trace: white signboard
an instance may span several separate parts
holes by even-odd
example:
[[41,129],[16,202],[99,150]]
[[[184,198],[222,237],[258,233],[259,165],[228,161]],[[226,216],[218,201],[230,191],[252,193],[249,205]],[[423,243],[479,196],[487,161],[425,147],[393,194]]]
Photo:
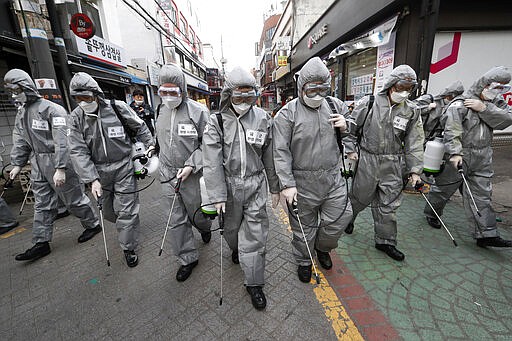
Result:
[[86,55],[91,58],[99,61],[113,65],[119,67],[126,67],[127,65],[124,49],[97,36],[93,36],[92,38],[86,40],[75,36],[76,41],[79,52]]
[[390,37],[388,42],[384,45],[378,47],[377,54],[376,77],[375,85],[374,94],[376,94],[383,88],[385,80],[390,73],[393,69],[394,63],[395,34],[394,32],[393,32]]

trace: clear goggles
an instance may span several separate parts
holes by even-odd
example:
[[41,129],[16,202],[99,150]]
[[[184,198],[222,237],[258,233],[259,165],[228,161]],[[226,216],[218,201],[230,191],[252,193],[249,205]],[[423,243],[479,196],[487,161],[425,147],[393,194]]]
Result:
[[320,94],[321,97],[325,97],[329,95],[331,88],[329,83],[316,84],[314,83],[308,83],[303,87],[303,91],[308,98],[313,98]]
[[158,90],[158,95],[161,97],[171,96],[174,97],[180,97],[181,95],[181,89],[178,87],[160,87]]
[[511,85],[509,84],[504,84],[497,82],[493,82],[489,85],[489,89],[493,90],[497,90],[500,94],[503,94],[509,92],[511,89]]
[[253,105],[256,103],[258,96],[257,92],[255,90],[251,90],[246,92],[238,91],[234,90],[231,97],[231,102],[235,105],[239,105],[243,103],[247,103],[248,104]]
[[393,85],[393,86],[396,90],[396,91],[400,92],[404,91],[411,92],[413,91],[417,84],[418,83],[414,80],[410,79],[402,79],[404,80],[400,80]]
[[20,95],[23,91],[24,90],[20,87],[16,87],[18,86],[14,87],[6,87],[6,89],[9,95]]

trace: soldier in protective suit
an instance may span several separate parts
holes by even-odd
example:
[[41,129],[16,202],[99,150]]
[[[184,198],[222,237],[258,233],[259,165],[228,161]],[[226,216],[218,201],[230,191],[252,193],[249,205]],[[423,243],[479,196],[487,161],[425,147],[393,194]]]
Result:
[[205,218],[203,214],[196,214],[201,205],[201,197],[199,180],[202,175],[202,136],[209,114],[208,109],[203,105],[187,98],[187,86],[184,73],[178,66],[170,64],[162,66],[159,76],[159,89],[158,93],[164,103],[158,108],[157,126],[157,137],[159,149],[160,167],[160,178],[162,189],[162,209],[165,213],[170,211],[173,199],[176,194],[174,188],[180,178],[182,181],[179,192],[174,204],[170,233],[173,252],[178,258],[181,265],[176,275],[178,281],[185,281],[190,275],[193,269],[198,263],[199,254],[195,244],[192,228],[193,223],[199,230],[204,243],[208,243],[211,238],[210,226],[212,222]]
[[460,95],[464,92],[464,85],[459,81],[455,81],[442,90],[437,96],[433,96],[430,94],[426,94],[421,96],[415,100],[413,102],[420,111],[422,118],[425,140],[428,141],[443,131],[443,127],[440,120],[446,106],[456,97]]
[[[84,183],[91,184],[92,193],[96,199],[103,201],[103,209],[106,219],[115,223],[119,234],[119,243],[124,252],[125,257],[128,267],[135,267],[138,263],[138,258],[135,252],[138,243],[139,213],[139,203],[133,162],[131,158],[132,144],[129,135],[134,134],[136,139],[144,143],[148,155],[154,151],[152,135],[145,124],[125,102],[119,101],[110,102],[105,100],[103,92],[95,80],[88,73],[79,72],[74,75],[70,83],[70,94],[78,104],[71,114],[69,141],[71,158],[80,177]],[[117,108],[119,115],[117,114],[113,105]]]
[[65,204],[70,212],[79,218],[85,230],[78,239],[79,243],[85,242],[101,231],[98,218],[89,199],[85,194],[70,161],[67,141],[68,115],[65,109],[59,105],[45,99],[38,93],[35,83],[25,71],[17,69],[8,71],[4,78],[6,89],[12,93],[12,99],[21,104],[18,108],[13,135],[13,147],[11,151],[11,162],[14,167],[10,173],[10,178],[13,180],[30,158],[32,167],[31,178],[35,202],[34,209],[33,238],[34,246],[23,253],[18,255],[14,258],[20,261],[33,260],[46,256],[51,252],[49,244],[52,238],[53,225],[57,215],[58,197]]
[[[348,107],[338,99],[329,97],[336,109],[337,113],[332,112],[326,99],[330,91],[330,83],[331,79],[329,71],[320,58],[314,57],[307,62],[299,72],[298,83],[299,96],[288,103],[280,110],[274,119],[273,131],[274,163],[281,187],[281,192],[289,205],[296,201],[301,221],[310,251],[315,249],[319,263],[324,269],[330,269],[332,265],[329,252],[336,247],[343,230],[352,219],[352,209],[348,198],[346,184],[341,175],[340,152],[335,129],[347,130],[344,115],[348,115]],[[292,245],[295,258],[298,264],[298,276],[301,282],[310,282],[312,265],[297,217],[289,211],[289,219],[293,234]]]
[[[445,152],[449,161],[442,174],[436,178],[437,187],[433,185],[428,198],[440,216],[448,200],[459,187],[462,182],[454,182],[450,180],[458,177],[457,168],[462,167],[477,206],[475,210],[466,186],[463,186],[463,200],[466,216],[473,228],[473,234],[478,246],[507,247],[512,247],[512,241],[502,239],[499,235],[496,225],[496,215],[491,205],[492,184],[491,180],[494,173],[492,167],[492,142],[494,129],[505,129],[512,124],[512,114],[511,109],[504,100],[502,94],[510,91],[511,74],[503,67],[495,67],[482,76],[461,96],[452,101],[443,117]],[[425,207],[425,213],[430,224],[440,224],[430,207]],[[480,212],[481,216],[478,215],[476,209]]]
[[279,187],[273,164],[271,142],[271,117],[263,110],[255,106],[257,95],[255,78],[248,72],[238,67],[228,74],[221,95],[219,115],[211,114],[203,135],[203,172],[209,198],[215,205],[218,212],[225,211],[225,227],[224,236],[232,251],[232,259],[235,264],[239,262],[245,275],[245,284],[255,309],[265,309],[266,299],[263,292],[266,245],[269,223],[266,210],[267,190],[266,173],[275,206],[279,199]]
[[[402,261],[406,256],[396,248],[397,240],[397,228],[396,211],[400,205],[403,186],[402,166],[405,162],[405,175],[410,178],[413,188],[420,180],[420,175],[423,165],[423,148],[424,136],[420,114],[407,99],[416,84],[416,74],[412,68],[407,65],[400,65],[393,70],[385,81],[383,88],[375,97],[372,107],[369,106],[370,97],[366,96],[358,102],[352,114],[355,124],[351,132],[353,136],[352,143],[347,143],[348,158],[360,161],[354,177],[351,195],[351,199],[354,215],[351,224],[347,227],[346,232],[351,233],[353,229],[353,223],[359,213],[370,204],[374,221],[375,239],[375,247],[395,260]],[[356,141],[358,141],[359,155],[356,151]]]

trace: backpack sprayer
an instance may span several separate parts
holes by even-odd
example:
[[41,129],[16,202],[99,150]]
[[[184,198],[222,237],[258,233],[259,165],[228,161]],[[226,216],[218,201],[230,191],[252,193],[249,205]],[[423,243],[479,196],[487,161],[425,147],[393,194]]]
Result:
[[159,160],[157,156],[153,154],[150,158],[146,153],[146,148],[142,142],[135,142],[132,147],[132,160],[134,163],[135,175],[137,179],[144,179],[148,175],[153,174],[158,168],[159,164]]
[[423,171],[427,176],[431,175],[436,176],[442,171],[443,167],[444,148],[443,137],[436,137],[435,139],[427,142],[425,146]]

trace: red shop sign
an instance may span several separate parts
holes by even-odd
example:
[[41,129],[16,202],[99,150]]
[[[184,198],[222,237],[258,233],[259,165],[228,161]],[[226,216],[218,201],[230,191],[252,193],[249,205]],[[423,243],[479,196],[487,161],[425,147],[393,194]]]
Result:
[[73,32],[79,37],[85,39],[89,39],[94,36],[95,32],[95,27],[92,21],[86,14],[80,13],[75,13],[71,18],[70,23],[70,27]]

